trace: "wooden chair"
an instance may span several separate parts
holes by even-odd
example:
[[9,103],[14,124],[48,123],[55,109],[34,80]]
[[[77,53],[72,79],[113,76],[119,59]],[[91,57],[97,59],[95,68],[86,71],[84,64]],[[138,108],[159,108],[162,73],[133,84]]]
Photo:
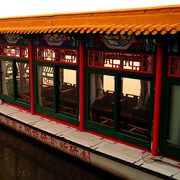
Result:
[[148,131],[147,129],[139,127],[140,126],[136,126],[132,124],[128,124],[128,128],[129,130],[127,131],[132,132],[134,132],[142,135],[146,135]]
[[60,111],[69,113],[73,114],[73,108],[61,105],[59,105],[59,109]]
[[100,123],[101,124],[106,125],[112,127],[113,127],[113,121],[114,123],[113,119],[112,119],[105,117],[101,116],[99,117]]

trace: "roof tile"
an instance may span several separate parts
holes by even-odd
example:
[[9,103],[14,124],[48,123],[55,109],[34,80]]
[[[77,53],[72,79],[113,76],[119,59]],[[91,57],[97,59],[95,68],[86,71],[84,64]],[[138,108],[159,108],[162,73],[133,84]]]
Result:
[[169,32],[172,34],[174,34],[180,31],[180,5],[173,5],[171,6],[165,6],[144,8],[128,9],[116,10],[100,11],[77,13],[51,14],[49,15],[27,16],[21,17],[4,18],[0,18],[0,33],[7,33],[32,34],[43,33],[60,32],[67,33],[65,32],[73,33],[71,32],[78,33],[98,33],[103,34],[101,33],[111,34],[109,33],[118,34],[133,34],[137,35],[142,34],[146,35],[151,33],[153,36],[159,32],[163,35]]

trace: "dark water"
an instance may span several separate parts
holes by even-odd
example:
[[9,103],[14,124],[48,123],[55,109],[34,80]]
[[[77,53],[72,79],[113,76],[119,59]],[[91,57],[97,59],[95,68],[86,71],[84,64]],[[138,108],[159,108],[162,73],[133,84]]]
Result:
[[114,176],[96,168],[86,164],[78,160],[68,156],[66,154],[55,151],[56,150],[48,149],[47,147],[33,142],[28,139],[21,136],[0,126],[0,180],[110,180],[121,179]]

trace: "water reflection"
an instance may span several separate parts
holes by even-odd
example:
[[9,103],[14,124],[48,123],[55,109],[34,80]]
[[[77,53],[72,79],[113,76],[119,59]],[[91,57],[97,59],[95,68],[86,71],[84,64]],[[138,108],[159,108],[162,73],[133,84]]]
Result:
[[78,160],[70,158],[64,154],[61,154],[51,150],[48,150],[44,147],[31,142],[21,137],[20,136],[0,127],[0,179],[3,180],[73,180],[97,180],[116,179],[116,177],[101,171],[95,168],[78,161]]

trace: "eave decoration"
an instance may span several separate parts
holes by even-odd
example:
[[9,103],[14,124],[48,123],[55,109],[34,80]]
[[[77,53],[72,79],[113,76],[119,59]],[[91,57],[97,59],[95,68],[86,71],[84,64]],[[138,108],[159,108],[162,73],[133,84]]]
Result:
[[126,49],[133,43],[135,39],[134,36],[128,35],[103,35],[105,36],[101,35],[102,38],[106,46],[112,49]]
[[174,38],[168,39],[167,45],[168,43],[168,52],[179,53],[180,51],[180,45],[179,40],[180,42],[180,36],[176,36],[172,37]]
[[19,39],[21,39],[21,37],[17,34],[6,34],[5,37],[8,43],[12,44],[16,44]]
[[65,39],[65,35],[63,34],[56,33],[54,34],[48,33],[50,34],[46,34],[44,35],[46,42],[49,44],[47,45],[60,46],[62,44]]

